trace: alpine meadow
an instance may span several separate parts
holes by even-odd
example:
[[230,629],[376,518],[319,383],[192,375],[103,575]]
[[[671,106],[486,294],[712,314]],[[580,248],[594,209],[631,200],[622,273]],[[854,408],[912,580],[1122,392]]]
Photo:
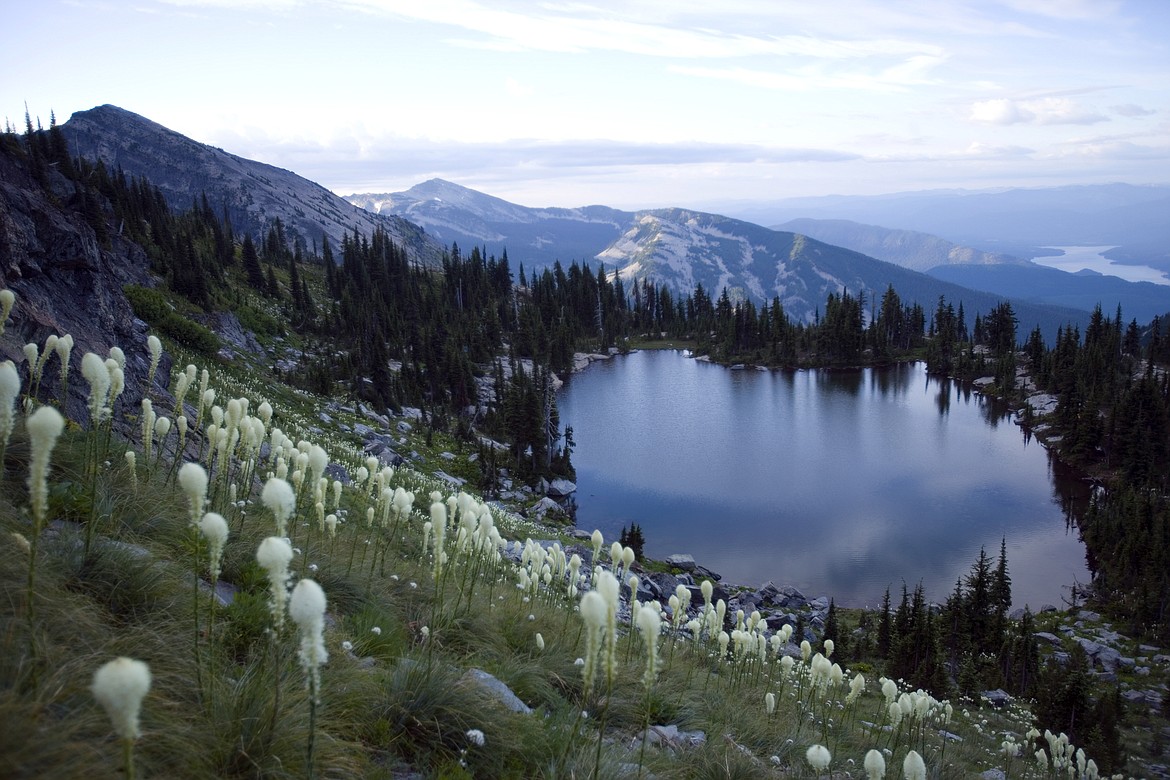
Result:
[[[798,234],[680,208],[612,214],[611,254],[538,261],[479,245],[442,244],[407,218],[366,212],[292,174],[201,145],[123,110],[104,105],[62,124],[31,119],[0,137],[0,767],[16,778],[1029,778],[1167,776],[1170,693],[1170,324],[1164,315],[1144,322],[1111,307],[1083,311],[975,291]],[[1072,522],[1093,573],[1058,609],[1013,612],[1009,544],[980,551],[949,594],[927,594],[912,575],[873,611],[806,599],[781,583],[727,583],[690,556],[651,561],[639,522],[612,539],[574,524],[574,431],[558,415],[556,389],[567,374],[613,355],[669,347],[727,367],[820,371],[912,361],[1013,404],[1021,427],[1092,484],[1092,505]],[[668,271],[681,257],[692,261],[689,287]],[[747,245],[753,265],[726,260]]]

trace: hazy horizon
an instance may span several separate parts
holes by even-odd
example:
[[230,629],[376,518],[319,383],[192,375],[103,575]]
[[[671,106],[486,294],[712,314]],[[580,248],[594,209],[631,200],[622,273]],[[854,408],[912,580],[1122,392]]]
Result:
[[718,202],[927,190],[1170,182],[1170,4],[1125,0],[964,0],[929,6],[907,1],[839,0],[831,8],[741,0],[715,7],[692,0],[619,3],[350,0],[52,0],[13,5],[0,35],[9,64],[0,80],[0,114],[20,130],[26,110],[45,124],[108,102],[202,142],[293,171],[341,195],[401,191],[435,176],[527,206],[701,207]]

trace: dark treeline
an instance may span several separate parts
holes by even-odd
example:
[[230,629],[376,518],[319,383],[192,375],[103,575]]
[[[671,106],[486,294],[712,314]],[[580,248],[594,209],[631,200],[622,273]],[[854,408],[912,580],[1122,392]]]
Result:
[[1059,398],[1051,426],[1060,437],[1057,446],[1062,457],[1096,475],[1101,485],[1080,525],[1094,579],[1089,596],[1117,619],[1128,621],[1131,632],[1163,641],[1170,640],[1170,386],[1170,337],[1159,317],[1143,330],[1134,320],[1124,325],[1120,309],[1112,319],[1097,308],[1083,334],[1076,328],[1063,328],[1053,349],[1046,349],[1035,333],[1025,346],[1038,386]]
[[1004,539],[996,559],[983,550],[942,605],[928,603],[921,583],[911,590],[903,583],[899,602],[893,603],[888,588],[877,613],[862,612],[858,631],[844,631],[834,603],[830,603],[823,636],[835,640],[835,655],[860,664],[879,658],[887,677],[901,679],[913,687],[929,690],[937,697],[978,697],[986,691],[1001,689],[1017,697],[1032,700],[1039,728],[1064,733],[1093,756],[1105,772],[1118,771],[1125,763],[1121,740],[1123,710],[1117,685],[1102,689],[1090,672],[1088,658],[1079,645],[1073,647],[1068,664],[1041,660],[1034,616],[1026,609],[1018,619],[1010,620],[1011,586]]

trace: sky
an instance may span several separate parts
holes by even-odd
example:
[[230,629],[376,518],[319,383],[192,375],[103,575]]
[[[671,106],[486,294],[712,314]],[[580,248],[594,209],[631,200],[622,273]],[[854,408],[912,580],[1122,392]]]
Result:
[[0,117],[22,130],[26,111],[44,124],[102,104],[113,104],[234,154],[287,168],[340,194],[395,192],[436,176],[527,206],[699,207],[802,196],[1121,182],[1170,184],[1170,3],[1163,0],[607,0],[547,0],[39,0],[5,5],[0,34]]

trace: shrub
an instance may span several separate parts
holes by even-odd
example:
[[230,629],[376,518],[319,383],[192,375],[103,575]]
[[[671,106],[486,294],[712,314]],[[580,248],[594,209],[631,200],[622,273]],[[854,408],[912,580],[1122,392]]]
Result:
[[162,294],[155,290],[138,286],[127,285],[124,291],[136,315],[172,339],[200,354],[210,356],[215,354],[220,346],[219,338],[210,330],[180,314],[173,309]]

